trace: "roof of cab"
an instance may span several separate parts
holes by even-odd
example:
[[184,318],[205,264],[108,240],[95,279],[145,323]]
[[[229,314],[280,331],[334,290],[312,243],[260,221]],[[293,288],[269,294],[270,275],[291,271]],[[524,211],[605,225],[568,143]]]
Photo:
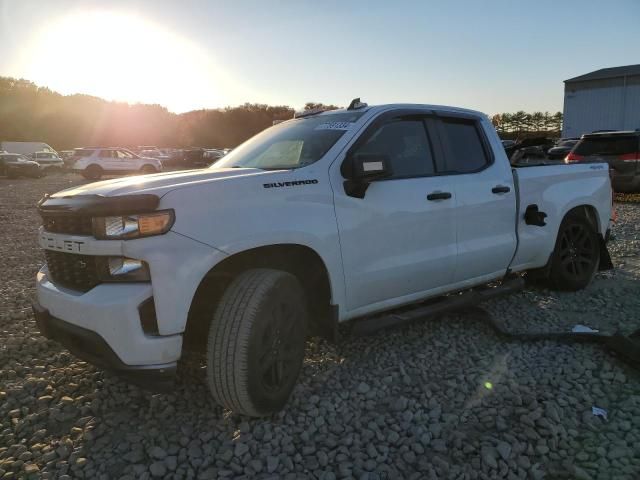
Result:
[[485,113],[479,111],[463,108],[451,106],[430,104],[394,103],[392,104],[369,105],[364,107],[348,110],[344,108],[319,112],[316,115],[330,115],[334,113],[343,113],[363,111],[375,111],[380,112],[398,109],[420,109],[438,112],[444,112],[459,113],[477,116],[486,117]]

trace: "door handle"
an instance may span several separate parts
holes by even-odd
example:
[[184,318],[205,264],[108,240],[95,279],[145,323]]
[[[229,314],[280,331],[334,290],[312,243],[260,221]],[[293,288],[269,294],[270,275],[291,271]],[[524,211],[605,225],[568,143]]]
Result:
[[427,195],[427,200],[431,201],[438,200],[450,199],[452,195],[448,192],[435,192]]
[[496,194],[500,194],[507,193],[510,191],[510,187],[508,186],[499,185],[492,188],[492,193]]

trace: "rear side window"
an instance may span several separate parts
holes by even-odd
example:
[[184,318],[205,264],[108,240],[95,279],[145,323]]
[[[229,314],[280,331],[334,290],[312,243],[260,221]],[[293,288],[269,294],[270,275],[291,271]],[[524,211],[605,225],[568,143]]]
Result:
[[453,118],[444,118],[442,121],[443,132],[445,141],[448,145],[448,163],[447,170],[451,172],[460,173],[469,173],[478,171],[489,165],[490,161],[479,132],[477,122],[472,120]]
[[638,136],[595,136],[593,137],[586,137],[582,139],[574,149],[574,153],[584,156],[597,155],[622,155],[638,152]]
[[402,178],[431,175],[435,172],[432,149],[424,124],[422,120],[398,120],[380,126],[353,155],[371,154],[388,156],[393,173],[392,178]]
[[92,156],[95,151],[96,150],[75,150],[74,152],[74,156],[81,157],[88,157]]
[[116,156],[121,159],[125,158],[126,159],[134,158],[134,155],[124,150],[118,150],[116,155],[113,156]]
[[102,158],[111,158],[115,155],[113,155],[114,152],[110,150],[104,150],[99,152],[99,157]]

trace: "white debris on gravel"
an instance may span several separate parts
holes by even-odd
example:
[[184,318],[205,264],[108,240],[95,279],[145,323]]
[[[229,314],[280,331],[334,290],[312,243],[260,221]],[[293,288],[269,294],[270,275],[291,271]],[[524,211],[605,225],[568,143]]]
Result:
[[[74,175],[57,175],[35,180],[0,180],[0,479],[27,478],[147,479],[280,478],[288,479],[481,478],[535,479],[549,478],[640,479],[640,374],[594,345],[565,345],[549,341],[526,343],[500,340],[472,311],[395,329],[366,338],[347,338],[335,346],[319,340],[310,341],[303,373],[285,412],[260,421],[236,416],[212,404],[203,383],[180,384],[172,394],[149,394],[79,360],[38,333],[29,306],[34,294],[34,275],[44,259],[35,239],[39,220],[34,204],[43,195],[82,182]],[[639,254],[640,203],[617,204],[619,219],[610,248],[617,270],[598,274],[592,286],[582,293],[558,293],[536,288],[485,303],[482,308],[514,331],[569,331],[576,323],[603,331],[628,333],[640,327],[640,258]],[[608,412],[608,421],[591,413],[594,404]]]

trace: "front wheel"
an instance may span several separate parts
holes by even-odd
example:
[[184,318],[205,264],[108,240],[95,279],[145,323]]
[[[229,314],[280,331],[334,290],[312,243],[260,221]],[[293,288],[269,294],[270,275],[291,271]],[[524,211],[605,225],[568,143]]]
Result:
[[598,269],[600,258],[600,248],[598,234],[589,220],[582,215],[575,213],[570,213],[565,217],[560,226],[553,255],[549,277],[550,287],[557,290],[574,291],[582,289],[589,285]]
[[304,355],[307,319],[308,315],[304,292],[298,280],[291,274],[281,271],[269,269],[255,269],[244,272],[234,279],[223,295],[211,322],[207,346],[207,382],[213,397],[219,404],[240,414],[254,417],[265,416],[282,409],[290,396],[302,366]]
[[157,173],[157,172],[156,168],[151,165],[143,165],[141,169],[141,173],[144,174],[150,174]]
[[82,174],[86,179],[91,180],[98,180],[102,177],[103,173],[103,171],[101,167],[97,165],[91,165],[86,168]]

